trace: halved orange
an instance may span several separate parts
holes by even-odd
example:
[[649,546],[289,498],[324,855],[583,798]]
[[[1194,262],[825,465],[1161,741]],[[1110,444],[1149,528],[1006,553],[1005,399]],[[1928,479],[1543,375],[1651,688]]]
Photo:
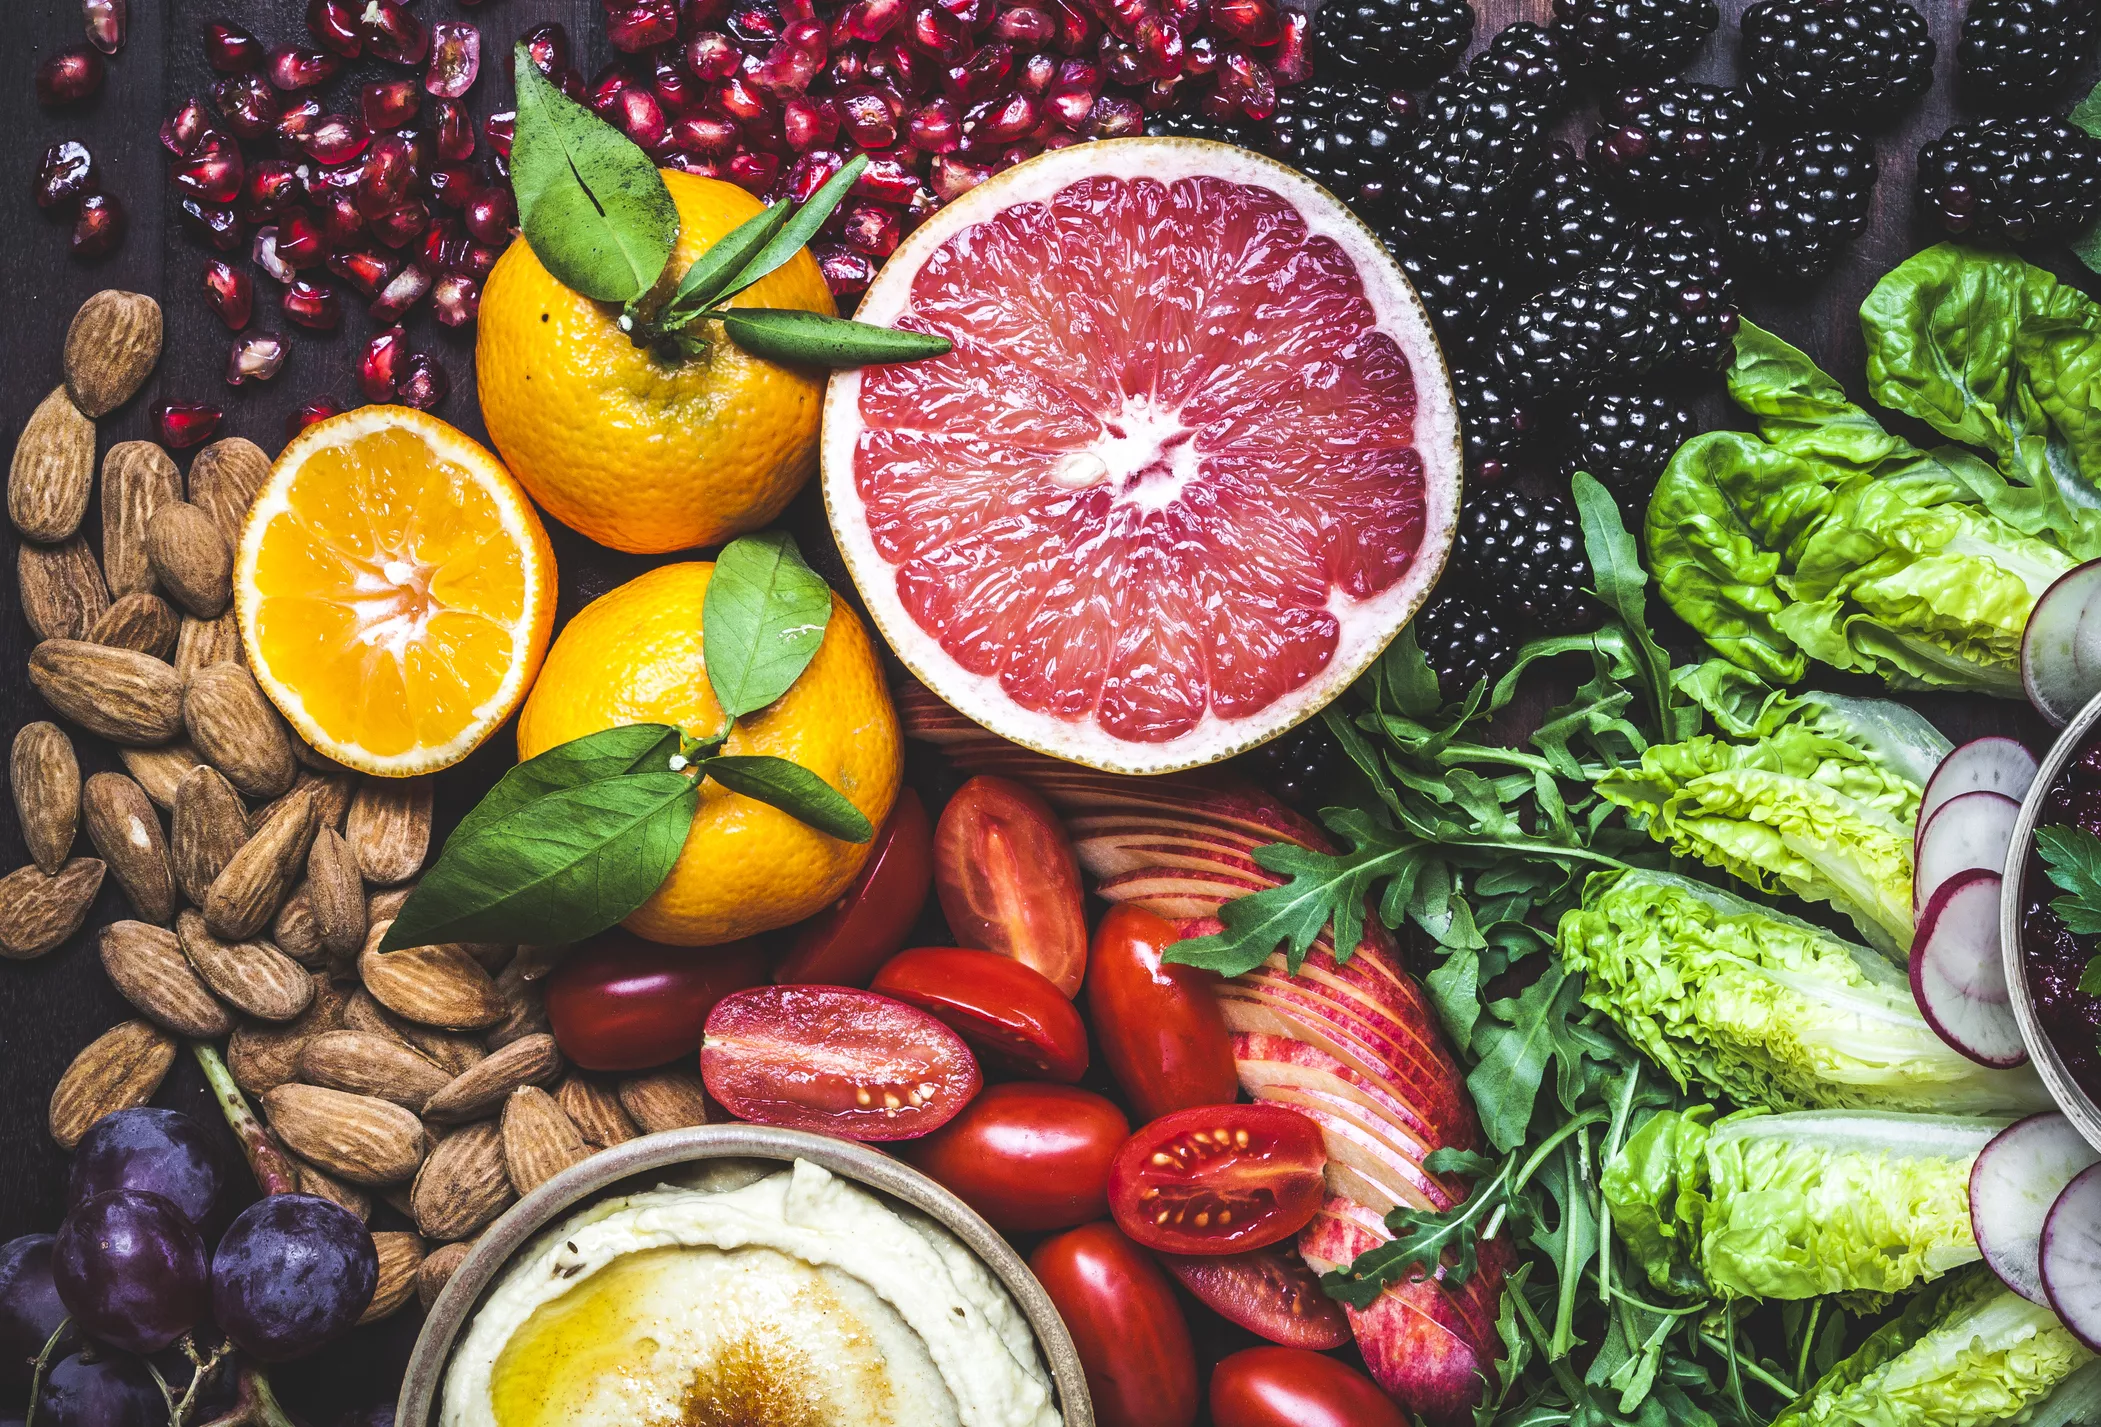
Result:
[[255,676],[285,717],[317,750],[355,769],[383,776],[411,776],[456,764],[506,721],[526,696],[547,649],[555,605],[556,569],[546,530],[522,489],[492,452],[429,414],[396,406],[370,406],[315,424],[287,445],[250,512],[235,559],[236,606],[247,656]]

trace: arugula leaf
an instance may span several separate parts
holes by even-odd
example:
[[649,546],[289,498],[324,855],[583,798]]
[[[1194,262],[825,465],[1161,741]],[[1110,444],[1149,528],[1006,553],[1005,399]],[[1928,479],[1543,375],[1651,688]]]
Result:
[[1489,1003],[1472,1041],[1480,1060],[1466,1079],[1489,1143],[1506,1151],[1524,1142],[1549,1062],[1572,1053],[1557,1032],[1578,1009],[1582,980],[1568,976],[1557,961],[1518,997]]
[[1362,941],[1364,902],[1375,881],[1403,875],[1407,867],[1422,860],[1421,845],[1409,840],[1368,841],[1350,854],[1335,855],[1284,842],[1256,848],[1252,856],[1263,869],[1290,877],[1286,884],[1225,902],[1220,908],[1221,932],[1176,942],[1162,954],[1165,961],[1208,968],[1230,978],[1256,968],[1281,947],[1294,974],[1315,940],[1333,923],[1336,958],[1345,961]]
[[707,678],[726,715],[733,719],[766,707],[787,692],[817,655],[832,613],[833,595],[826,583],[805,564],[791,535],[770,531],[734,540],[719,553],[703,602],[703,655]]
[[820,831],[849,842],[866,843],[875,835],[873,825],[849,800],[813,772],[788,760],[761,754],[713,757],[698,765],[706,776],[741,794],[778,808]]
[[2062,825],[2043,825],[2035,829],[2036,846],[2043,859],[2049,879],[2066,895],[2054,898],[2049,906],[2070,931],[2080,936],[2101,933],[2101,838],[2081,827]]
[[719,315],[726,333],[741,348],[760,357],[789,364],[842,368],[918,360],[951,352],[953,344],[946,338],[901,329],[881,327],[794,309],[739,308],[722,310]]
[[1664,741],[1677,741],[1699,732],[1699,711],[1675,696],[1670,675],[1671,661],[1646,624],[1644,591],[1648,581],[1635,540],[1624,524],[1615,497],[1593,477],[1579,470],[1571,477],[1571,492],[1576,504],[1599,599],[1620,618],[1636,644],[1655,706],[1654,711]]
[[540,797],[602,779],[653,770],[674,771],[670,760],[681,752],[685,740],[679,728],[658,724],[633,724],[605,730],[557,746],[512,767],[458,825],[448,842],[471,836]]
[[1448,1211],[1425,1211],[1402,1206],[1388,1214],[1386,1224],[1396,1237],[1364,1253],[1346,1267],[1332,1270],[1322,1276],[1322,1289],[1331,1297],[1361,1310],[1371,1307],[1389,1284],[1429,1277],[1442,1270],[1442,1282],[1451,1289],[1462,1287],[1478,1268],[1478,1227],[1492,1212],[1507,1205],[1509,1181],[1519,1166],[1515,1156],[1505,1159],[1495,1175],[1481,1179],[1461,1204]]

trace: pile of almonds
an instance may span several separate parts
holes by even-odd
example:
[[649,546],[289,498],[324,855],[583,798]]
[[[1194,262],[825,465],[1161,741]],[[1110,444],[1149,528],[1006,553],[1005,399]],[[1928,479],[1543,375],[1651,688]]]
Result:
[[[17,569],[23,608],[39,640],[30,659],[31,681],[61,718],[114,746],[125,770],[83,777],[71,735],[54,721],[27,724],[11,747],[12,791],[33,862],[0,878],[0,954],[19,960],[51,952],[79,930],[106,875],[123,891],[134,915],[101,931],[98,952],[109,981],[140,1013],[83,1049],[52,1093],[50,1133],[69,1150],[98,1118],[154,1096],[184,1039],[220,1043],[237,1085],[260,1102],[271,1134],[297,1167],[300,1186],[370,1219],[375,1195],[408,1218],[417,1231],[375,1233],[383,1271],[368,1321],[433,1297],[480,1231],[514,1201],[591,1152],[643,1133],[706,1122],[698,1074],[666,1070],[612,1083],[565,1072],[532,978],[548,964],[529,947],[447,943],[382,954],[376,949],[430,853],[431,781],[364,778],[317,753],[285,724],[247,669],[231,604],[231,550],[271,462],[253,443],[227,439],[198,452],[186,480],[161,446],[135,441],[111,447],[101,466],[101,555],[83,532],[95,486],[96,420],[134,395],[159,357],[162,314],[151,298],[111,290],[85,303],[68,332],[65,382],[38,407],[13,454],[7,513],[24,538]],[[72,855],[82,830],[97,857]]]

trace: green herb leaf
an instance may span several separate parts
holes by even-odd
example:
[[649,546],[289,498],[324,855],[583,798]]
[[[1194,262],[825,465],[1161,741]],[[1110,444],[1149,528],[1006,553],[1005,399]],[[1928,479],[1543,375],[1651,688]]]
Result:
[[510,166],[522,233],[543,265],[568,288],[595,300],[626,303],[650,290],[667,264],[679,230],[678,216],[663,178],[645,153],[622,134],[561,93],[533,65],[522,43],[516,50],[517,121]]
[[681,752],[683,739],[679,728],[657,724],[635,724],[608,729],[557,746],[511,768],[458,825],[448,842],[467,838],[539,798],[567,789],[617,776],[648,771],[673,771],[669,760]]
[[682,851],[700,797],[696,780],[680,772],[656,771],[603,778],[538,796],[463,836],[455,833],[403,908],[383,942],[382,951],[445,941],[575,941],[605,929],[632,913],[662,885]]
[[947,353],[953,348],[949,339],[921,333],[860,323],[796,309],[727,309],[719,315],[727,333],[739,347],[762,358],[791,364],[840,368],[918,360]]
[[868,819],[839,792],[813,772],[784,758],[752,755],[714,757],[699,765],[706,775],[731,790],[780,809],[820,831],[851,843],[867,843],[875,832]]
[[805,564],[791,535],[771,531],[736,539],[719,553],[703,602],[704,663],[708,679],[725,713],[733,719],[769,705],[787,691],[818,653],[833,608],[831,588]]
[[1592,476],[1579,470],[1571,478],[1571,493],[1576,503],[1599,599],[1618,616],[1636,641],[1654,704],[1654,712],[1665,740],[1673,741],[1692,736],[1699,730],[1699,711],[1675,695],[1670,677],[1671,661],[1646,624],[1644,591],[1648,581],[1635,540],[1627,530],[1613,495]]
[[2068,929],[2079,936],[2101,933],[2101,838],[2079,826],[2047,825],[2035,829],[2036,846],[2044,861],[2049,879],[2067,895],[2052,899],[2051,908]]
[[793,206],[785,202],[774,204],[737,227],[708,248],[691,264],[657,322],[659,329],[670,330],[693,320],[708,306],[726,294],[740,270],[778,234],[793,214]]
[[859,154],[847,163],[794,212],[792,217],[737,273],[720,295],[732,296],[751,286],[792,259],[814,236],[870,164],[867,154]]
[[1388,1214],[1385,1224],[1396,1235],[1392,1241],[1362,1253],[1346,1267],[1323,1274],[1322,1287],[1329,1296],[1361,1310],[1371,1306],[1389,1284],[1428,1277],[1444,1265],[1443,1283],[1454,1290],[1462,1286],[1478,1267],[1478,1226],[1490,1211],[1508,1202],[1508,1184],[1517,1164],[1514,1157],[1504,1161],[1497,1173],[1478,1182],[1464,1203],[1442,1213],[1401,1207]]

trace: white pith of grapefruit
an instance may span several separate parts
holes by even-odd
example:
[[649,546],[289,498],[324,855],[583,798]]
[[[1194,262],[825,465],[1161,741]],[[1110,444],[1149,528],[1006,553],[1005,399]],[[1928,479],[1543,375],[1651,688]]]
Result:
[[822,480],[834,534],[875,622],[905,666],[957,710],[1014,742],[1100,769],[1150,774],[1207,765],[1245,750],[1312,716],[1369,666],[1428,596],[1449,551],[1460,493],[1459,431],[1448,375],[1419,299],[1377,237],[1320,187],[1270,159],[1203,139],[1126,139],[1050,151],[1000,174],[934,215],[896,251],[859,305],[858,320],[940,333],[956,344],[943,358],[836,373],[825,403]]

